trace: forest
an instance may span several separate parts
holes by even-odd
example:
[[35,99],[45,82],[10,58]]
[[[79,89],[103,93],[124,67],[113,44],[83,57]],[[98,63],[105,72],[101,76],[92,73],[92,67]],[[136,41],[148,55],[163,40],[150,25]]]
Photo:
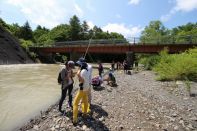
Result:
[[[104,32],[100,27],[96,26],[96,25],[92,28],[89,27],[86,21],[81,22],[79,18],[75,15],[71,17],[68,24],[61,24],[51,29],[49,29],[43,26],[43,27],[39,25],[33,31],[28,21],[25,22],[21,27],[18,23],[8,24],[2,19],[0,17],[0,25],[4,27],[6,29],[17,38],[19,39],[23,48],[26,49],[36,43],[37,46],[48,46],[54,44],[55,42],[70,41],[86,40],[93,39],[121,39],[126,40],[126,38],[121,34],[114,32],[108,33],[110,32]],[[153,21],[150,21],[149,25],[146,26],[139,37],[139,45],[140,43],[147,44],[158,44],[187,43],[197,43],[197,23],[186,23],[188,24],[178,26],[171,29],[166,28],[161,21],[157,20]]]

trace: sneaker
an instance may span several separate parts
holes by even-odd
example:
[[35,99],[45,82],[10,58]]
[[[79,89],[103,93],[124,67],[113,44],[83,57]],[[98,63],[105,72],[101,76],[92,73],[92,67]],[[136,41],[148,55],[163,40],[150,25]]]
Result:
[[72,103],[71,105],[68,101],[68,108],[74,109],[73,108]]
[[89,119],[91,117],[90,114],[82,114],[82,117],[85,119]]
[[67,112],[64,110],[58,110],[63,114],[65,114]]
[[69,104],[68,107],[72,109],[73,109],[73,106]]
[[72,120],[73,126],[77,126],[77,121],[73,121]]

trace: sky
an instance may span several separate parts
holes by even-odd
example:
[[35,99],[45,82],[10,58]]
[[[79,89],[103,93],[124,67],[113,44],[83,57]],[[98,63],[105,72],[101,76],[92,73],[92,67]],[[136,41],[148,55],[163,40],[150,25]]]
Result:
[[51,29],[59,24],[69,23],[69,19],[74,15],[78,16],[81,22],[85,20],[91,28],[95,25],[103,29],[103,31],[115,32],[123,34],[126,38],[133,37],[139,37],[143,29],[148,26],[149,22],[155,20],[159,20],[169,29],[192,22],[197,22],[197,0],[0,0],[0,16],[5,22],[10,24],[17,23],[22,26],[27,20],[34,31],[38,24],[39,25],[44,26]]

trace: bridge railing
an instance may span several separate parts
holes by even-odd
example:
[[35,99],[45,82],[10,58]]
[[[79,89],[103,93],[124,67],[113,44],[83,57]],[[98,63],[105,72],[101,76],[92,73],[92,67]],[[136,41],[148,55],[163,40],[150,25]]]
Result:
[[197,44],[197,35],[188,35],[184,36],[180,36],[174,37],[170,36],[158,37],[152,38],[134,37],[130,37],[126,39],[96,39],[89,41],[91,40],[87,40],[71,41],[57,42],[49,44],[45,44],[45,45],[37,43],[34,44],[33,47],[61,47],[69,45],[88,45],[90,41],[91,43],[91,45],[96,44],[130,44],[146,45],[161,44]]
[[97,39],[95,40],[87,40],[73,41],[58,42],[56,42],[55,41],[54,46],[59,46],[74,45],[88,45],[89,43],[94,44],[128,44],[129,42],[125,39]]
[[[129,44],[127,43],[132,44],[197,44],[197,35],[186,35],[182,36],[175,36],[177,37],[170,36],[166,36],[151,38],[146,38],[134,37],[130,37],[126,39],[103,39],[91,40],[91,44]],[[68,45],[72,44],[73,45],[88,44],[89,42],[89,40],[84,40],[80,41],[71,41],[61,42],[57,42],[53,45],[57,46]]]

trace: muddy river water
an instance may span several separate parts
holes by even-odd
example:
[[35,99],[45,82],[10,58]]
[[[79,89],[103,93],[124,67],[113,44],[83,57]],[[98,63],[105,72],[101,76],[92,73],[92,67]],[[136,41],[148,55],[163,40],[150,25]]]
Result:
[[32,117],[39,114],[41,110],[47,110],[45,109],[59,100],[60,94],[60,87],[57,83],[57,75],[62,66],[58,65],[31,64],[26,65],[1,65],[0,68],[0,131],[8,131],[13,130],[20,126],[26,122]]
[[[16,65],[0,65],[0,131],[5,131],[16,130],[29,120],[30,118],[34,118],[35,116],[40,114],[40,112],[45,110],[51,105],[55,104],[59,99],[61,94],[61,90],[60,85],[57,84],[57,77],[59,72],[64,65],[52,64],[18,64]],[[98,75],[98,70],[95,68],[93,70],[93,76]],[[109,68],[109,64],[104,64],[104,68]],[[97,64],[92,64],[94,67],[97,67]],[[77,84],[74,84],[76,89],[78,87]],[[77,81],[77,79],[75,76],[74,80]],[[75,67],[75,72],[77,69]]]

